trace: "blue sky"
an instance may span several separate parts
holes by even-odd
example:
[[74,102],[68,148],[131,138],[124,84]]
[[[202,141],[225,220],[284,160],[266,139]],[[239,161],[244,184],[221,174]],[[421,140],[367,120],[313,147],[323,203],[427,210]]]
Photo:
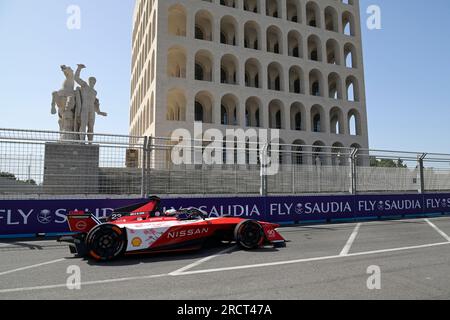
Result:
[[[96,132],[128,133],[129,115],[131,34],[134,0],[0,0],[0,118],[0,127],[44,129],[57,130],[57,120],[50,113],[51,92],[60,88],[63,78],[58,65],[65,64],[75,67],[78,62],[88,65],[83,77],[94,75],[98,80],[98,89],[103,108],[110,116],[106,119],[98,119]],[[448,96],[450,92],[450,29],[447,24],[450,19],[450,0],[421,1],[417,0],[361,0],[366,88],[369,122],[369,138],[371,148],[398,150],[406,150],[450,153],[450,104]],[[365,27],[366,9],[371,4],[380,5],[382,12],[382,29],[370,31]],[[82,22],[80,31],[66,29],[67,7],[73,4],[80,6]]]

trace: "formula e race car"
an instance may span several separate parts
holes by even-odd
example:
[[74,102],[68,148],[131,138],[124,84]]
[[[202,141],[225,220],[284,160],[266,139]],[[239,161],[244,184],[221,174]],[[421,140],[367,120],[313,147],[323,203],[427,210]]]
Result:
[[69,243],[70,252],[80,257],[90,257],[100,261],[108,261],[126,255],[149,253],[176,252],[196,250],[201,248],[206,242],[217,241],[223,241],[236,242],[242,249],[251,250],[270,245],[276,247],[286,247],[286,241],[276,230],[280,225],[234,217],[209,218],[206,212],[196,208],[192,208],[177,210],[170,210],[161,214],[159,207],[160,199],[152,196],[148,201],[127,207],[114,210],[111,216],[103,220],[97,219],[94,215],[81,211],[70,212],[68,216],[68,224],[73,235],[59,238],[58,241]]

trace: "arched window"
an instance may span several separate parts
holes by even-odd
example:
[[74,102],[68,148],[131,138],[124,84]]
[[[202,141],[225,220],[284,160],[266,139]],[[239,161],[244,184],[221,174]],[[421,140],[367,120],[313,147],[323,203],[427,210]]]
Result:
[[284,129],[283,118],[283,109],[284,107],[282,102],[278,100],[274,100],[269,103],[269,127],[272,129]]
[[339,45],[337,41],[333,39],[329,39],[326,44],[327,56],[327,62],[330,64],[334,64],[339,65],[341,64],[340,57],[340,49]]
[[222,57],[221,62],[221,82],[227,84],[238,84],[238,78],[239,78],[237,73],[239,69],[238,68],[238,59],[232,55],[231,54],[227,54]]
[[326,30],[335,32],[339,32],[338,27],[338,16],[337,11],[332,7],[330,6],[325,9],[325,26]]
[[257,50],[260,50],[260,28],[258,24],[254,21],[250,21],[245,24],[244,29],[244,44],[245,48]]
[[185,7],[179,4],[175,5],[174,5],[169,8],[168,27],[169,34],[172,35],[186,37],[186,11]]
[[182,78],[186,78],[186,54],[185,49],[180,47],[176,46],[170,48],[168,52],[167,61],[167,74],[169,77]]
[[325,145],[322,141],[318,141],[313,144],[313,149],[312,162],[314,166],[321,166],[326,165],[326,159],[327,157],[325,147],[324,149]]
[[332,150],[331,154],[332,158],[332,165],[335,166],[345,166],[349,159],[348,160],[348,155],[344,154],[349,152],[345,149],[342,143],[334,143],[332,146]]
[[260,88],[261,88],[260,79],[261,70],[261,66],[259,62],[255,59],[251,58],[252,59],[247,60],[245,64],[245,84],[247,87]]
[[340,76],[336,73],[331,73],[328,77],[328,78],[329,98],[334,99],[341,99],[343,98],[342,89],[342,82]]
[[337,107],[333,107],[330,111],[330,125],[331,133],[334,134],[344,134],[343,127],[344,117],[342,111]]
[[282,35],[281,31],[278,27],[272,26],[270,26],[267,30],[267,51],[270,52],[278,54],[283,54],[282,49],[283,45],[282,44]]
[[293,93],[299,94],[304,93],[303,84],[303,72],[300,67],[294,66],[290,68],[289,75],[290,92]]
[[311,1],[307,3],[306,8],[306,12],[307,24],[308,26],[320,28],[321,27],[320,14],[320,10],[318,5],[314,2]]
[[302,140],[296,140],[293,142],[293,146],[291,147],[292,153],[292,164],[297,165],[302,165],[305,163],[304,158],[304,146],[306,145],[304,141]]
[[320,114],[316,114],[313,118],[313,131],[316,132],[321,132],[321,119]]
[[353,109],[349,111],[347,118],[348,124],[349,134],[353,136],[358,136],[362,135],[361,118],[361,117],[358,111],[354,109]]
[[358,80],[353,76],[349,76],[346,80],[347,96],[347,100],[356,102],[360,101],[360,96]]
[[286,6],[287,20],[293,22],[301,22],[301,13],[300,8],[301,8],[300,4],[298,0],[286,0]]
[[184,90],[180,89],[170,89],[167,95],[167,112],[166,119],[169,121],[186,121],[186,98]]
[[221,36],[221,43],[224,44],[231,45],[235,46],[237,43],[237,23],[235,19],[230,16],[226,16],[221,19],[221,30],[220,28]]
[[269,64],[268,69],[268,88],[269,90],[282,91],[284,90],[284,88],[282,80],[283,75],[282,72],[282,68],[279,64],[274,62],[274,63]]
[[324,132],[325,132],[325,127],[323,121],[323,120],[325,116],[324,111],[322,106],[318,105],[314,105],[311,109],[311,125],[312,131],[317,133]]
[[282,10],[280,10],[278,0],[266,0],[266,15],[271,17],[278,18],[280,14],[278,13]]
[[261,0],[244,0],[244,9],[245,11],[249,11],[255,13],[259,13],[259,1]]
[[315,96],[323,96],[323,87],[324,87],[323,83],[324,83],[322,74],[318,69],[314,69],[310,72],[309,76],[310,84],[310,95]]
[[213,81],[213,72],[212,74],[213,66],[213,61],[211,53],[205,50],[201,50],[196,53],[195,60],[195,78],[196,80],[207,81]]
[[213,110],[213,98],[211,94],[210,93],[205,91],[200,91],[202,92],[197,93],[195,97],[195,109],[194,111],[195,121],[199,122],[208,123],[212,123],[213,121],[213,116],[212,118]]
[[239,125],[238,117],[239,113],[239,101],[237,97],[231,94],[227,94],[222,97],[221,106],[221,123],[224,125],[232,125],[234,126]]
[[261,101],[256,97],[251,97],[247,99],[246,104],[246,126],[249,127],[260,127],[261,122],[260,117],[260,113]]
[[356,35],[355,22],[354,15],[347,11],[342,14],[342,22],[344,34],[348,36],[354,36]]
[[303,56],[302,36],[296,31],[290,31],[288,35],[288,51],[289,56],[300,58],[304,57]]
[[322,47],[321,43],[320,38],[314,35],[313,35],[308,38],[308,58],[313,61],[322,61]]
[[297,102],[291,105],[291,111],[290,115],[291,123],[291,130],[300,131],[305,130],[304,116],[305,110],[304,106],[301,103]]
[[195,19],[195,38],[200,40],[213,41],[213,31],[212,33],[213,20],[212,15],[207,11],[205,10],[201,10],[196,14]]
[[349,43],[346,43],[344,47],[344,52],[345,64],[347,68],[357,68],[358,66],[356,51],[356,49],[353,44]]
[[236,8],[236,4],[235,0],[220,0],[220,4],[224,6],[233,7],[231,8]]

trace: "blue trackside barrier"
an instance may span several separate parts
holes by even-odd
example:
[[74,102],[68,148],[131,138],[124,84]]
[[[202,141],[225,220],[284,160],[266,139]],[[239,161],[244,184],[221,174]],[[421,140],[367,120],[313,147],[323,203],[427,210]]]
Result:
[[[450,213],[450,194],[407,194],[393,195],[384,194],[380,195],[349,195],[327,196],[269,196],[265,197],[171,198],[162,199],[162,210],[173,208],[197,207],[209,212],[211,217],[230,215],[284,224],[294,223],[305,224],[321,222],[339,222],[359,220],[369,220],[387,218],[403,218]],[[108,216],[116,208],[130,205],[142,201],[142,199],[85,199],[81,200],[8,200],[0,201],[0,238],[6,238],[55,235],[68,232],[66,216],[70,210],[85,210],[93,213],[99,218]]]

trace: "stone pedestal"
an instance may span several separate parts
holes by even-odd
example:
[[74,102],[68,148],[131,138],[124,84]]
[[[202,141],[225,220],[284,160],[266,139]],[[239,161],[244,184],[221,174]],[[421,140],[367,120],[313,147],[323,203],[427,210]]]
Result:
[[45,148],[44,177],[43,186],[46,193],[57,194],[95,194],[99,192],[99,145],[52,143],[46,143]]

